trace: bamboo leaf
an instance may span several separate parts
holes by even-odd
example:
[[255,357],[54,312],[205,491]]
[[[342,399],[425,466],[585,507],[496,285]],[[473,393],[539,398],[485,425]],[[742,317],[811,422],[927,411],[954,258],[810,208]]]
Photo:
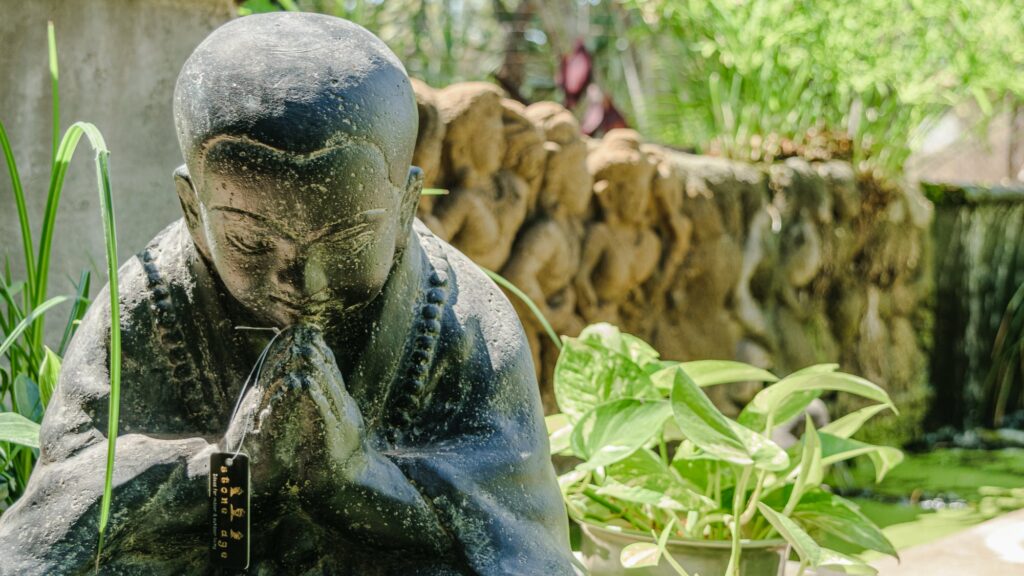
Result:
[[8,442],[32,448],[39,448],[39,424],[30,420],[19,414],[12,412],[0,412],[0,442]]
[[68,299],[63,296],[55,296],[32,310],[23,320],[19,322],[0,345],[0,356],[3,355],[32,322],[41,317],[48,310],[54,306]]
[[39,379],[38,383],[40,399],[44,410],[48,406],[59,380],[61,365],[61,358],[48,347],[44,347],[44,358],[39,370]]
[[0,121],[0,147],[3,153],[11,183],[20,230],[24,255],[26,271],[29,286],[33,286],[35,281],[35,264],[32,257],[33,249],[33,243],[23,188],[11,145],[4,126]]

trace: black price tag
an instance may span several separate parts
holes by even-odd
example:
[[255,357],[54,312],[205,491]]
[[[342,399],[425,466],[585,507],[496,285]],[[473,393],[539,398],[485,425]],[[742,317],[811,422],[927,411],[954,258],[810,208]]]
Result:
[[248,567],[250,558],[250,503],[249,460],[246,455],[220,452],[210,455],[210,477],[211,539],[211,553],[214,566],[243,570]]

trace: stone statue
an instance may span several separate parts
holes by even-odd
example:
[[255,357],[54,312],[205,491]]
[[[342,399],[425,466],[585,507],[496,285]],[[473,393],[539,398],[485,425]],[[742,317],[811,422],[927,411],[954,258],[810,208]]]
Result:
[[[250,574],[342,574],[572,574],[565,513],[551,466],[534,371],[519,322],[505,297],[469,260],[413,221],[423,176],[410,162],[417,132],[417,109],[409,80],[397,59],[377,37],[347,21],[320,15],[288,13],[244,17],[221,27],[199,46],[184,66],[175,91],[175,119],[186,163],[174,176],[185,217],[171,225],[120,270],[124,362],[121,417],[111,519],[98,573],[138,575],[214,573],[207,511],[211,453],[240,450],[251,458]],[[42,426],[40,460],[24,497],[0,518],[0,574],[11,575],[92,574],[106,451],[109,310],[101,293],[82,323],[65,359],[61,381]],[[267,352],[256,383],[241,389],[263,349]]]

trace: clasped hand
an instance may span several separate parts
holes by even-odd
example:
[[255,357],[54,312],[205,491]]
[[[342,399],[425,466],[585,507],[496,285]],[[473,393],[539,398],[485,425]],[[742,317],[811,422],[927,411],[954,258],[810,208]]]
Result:
[[318,328],[308,325],[294,325],[280,334],[269,349],[258,382],[248,390],[225,438],[228,449],[235,449],[241,440],[243,450],[251,457],[251,472],[254,490],[273,490],[289,484],[314,492],[335,489],[332,485],[345,477],[355,456],[360,452],[364,429],[362,416],[354,400],[345,389],[344,381],[333,354]]

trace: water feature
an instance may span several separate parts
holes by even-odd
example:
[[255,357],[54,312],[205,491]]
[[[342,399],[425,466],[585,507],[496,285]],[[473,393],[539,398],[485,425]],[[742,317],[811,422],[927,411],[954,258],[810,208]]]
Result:
[[[990,376],[993,360],[993,345],[1009,301],[1024,281],[1024,186],[993,188],[943,185],[925,187],[928,195],[936,204],[936,216],[933,231],[935,242],[933,269],[935,280],[935,307],[934,342],[931,365],[931,379],[935,392],[929,423],[934,426],[949,425],[966,427],[999,425],[999,387]],[[1022,375],[1017,375],[1015,389],[1004,390],[1005,413],[1011,413],[1022,406]]]

